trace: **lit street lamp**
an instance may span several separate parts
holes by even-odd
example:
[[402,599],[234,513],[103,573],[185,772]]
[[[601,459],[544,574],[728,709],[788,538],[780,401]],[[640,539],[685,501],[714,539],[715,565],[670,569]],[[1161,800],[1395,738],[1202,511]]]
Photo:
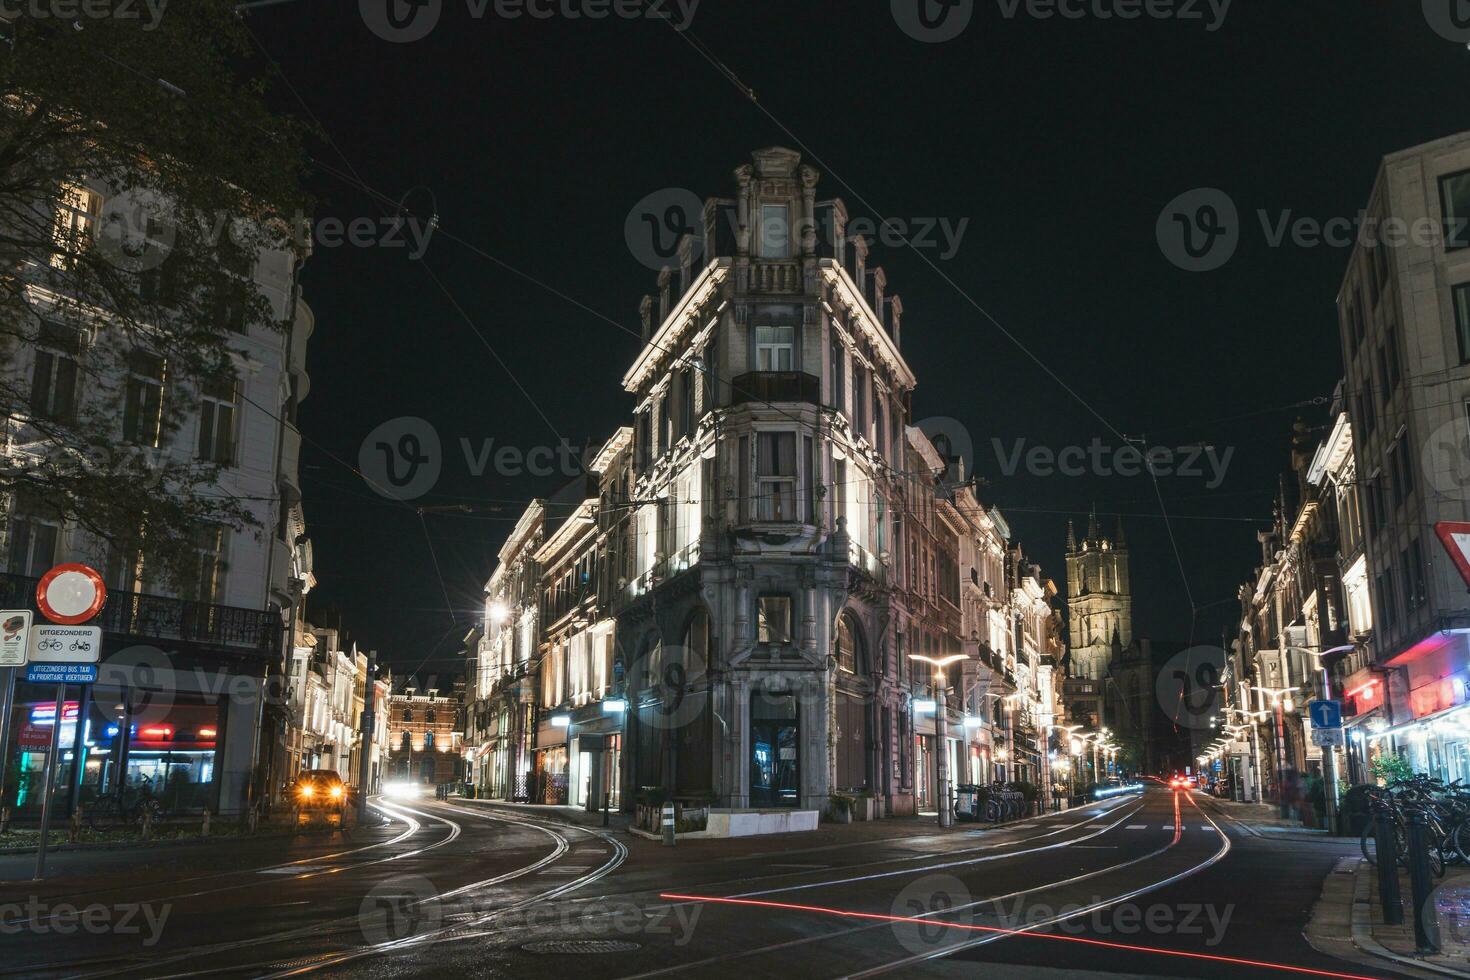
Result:
[[967,658],[962,653],[935,658],[920,654],[909,654],[910,659],[925,662],[934,667],[936,684],[935,728],[936,732],[936,774],[938,814],[937,820],[940,827],[948,827],[953,825],[953,814],[948,782],[947,711],[947,676],[944,668]]

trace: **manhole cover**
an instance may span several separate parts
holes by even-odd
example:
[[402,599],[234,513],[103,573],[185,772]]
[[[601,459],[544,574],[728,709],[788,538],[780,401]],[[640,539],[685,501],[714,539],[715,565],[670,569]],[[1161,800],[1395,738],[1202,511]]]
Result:
[[526,952],[546,954],[598,954],[635,951],[641,948],[639,943],[619,940],[557,940],[528,943],[520,947]]

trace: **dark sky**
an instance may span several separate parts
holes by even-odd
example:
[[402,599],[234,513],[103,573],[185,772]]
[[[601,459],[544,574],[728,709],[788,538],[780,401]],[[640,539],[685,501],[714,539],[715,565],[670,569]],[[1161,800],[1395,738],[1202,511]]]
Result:
[[[629,417],[618,380],[637,352],[637,305],[654,278],[625,244],[624,222],[636,202],[663,187],[733,195],[731,170],[759,146],[801,148],[824,174],[818,196],[843,195],[854,214],[969,220],[956,254],[946,259],[878,246],[876,256],[905,305],[903,350],[919,379],[915,417],[954,415],[974,440],[983,498],[1001,505],[1022,543],[1062,585],[1065,521],[1090,507],[1127,514],[1140,634],[1217,641],[1236,586],[1259,560],[1254,531],[1266,524],[1294,416],[1324,421],[1326,407],[1290,407],[1329,395],[1340,370],[1334,304],[1347,249],[1270,245],[1256,212],[1321,220],[1358,213],[1384,153],[1466,129],[1470,52],[1432,31],[1415,0],[1236,0],[1217,31],[1198,21],[1007,17],[999,0],[975,0],[969,27],[947,43],[919,43],[899,29],[889,4],[702,0],[689,33],[757,94],[752,103],[684,36],[659,21],[472,18],[466,0],[446,0],[438,28],[417,43],[389,44],[368,30],[354,0],[301,0],[253,12],[250,24],[332,141],[312,150],[333,171],[352,170],[376,190],[442,222],[421,262],[391,248],[319,247],[305,271],[306,296],[318,318],[308,360],[314,387],[302,408],[306,506],[319,583],[309,607],[337,607],[353,636],[403,667],[448,652],[472,620],[498,547],[527,499],[553,491],[562,479],[470,474],[459,440],[521,447],[600,440]],[[1222,484],[1179,475],[1159,480],[1172,519],[1167,526],[1148,478],[1004,475],[993,445],[1120,445],[1115,431],[1173,447],[1204,441],[1234,453]],[[376,425],[403,415],[428,419],[443,443],[442,475],[432,492],[406,505],[379,498],[348,466]],[[1240,248],[1214,272],[1186,273],[1164,258],[1154,227],[1167,202],[1198,186],[1223,189],[1240,210]],[[380,203],[324,169],[312,179],[324,216],[381,218]],[[1079,402],[964,297],[966,293],[1081,397]],[[418,515],[413,507],[463,504],[476,512]],[[274,94],[284,112],[303,109],[281,83]],[[449,233],[542,284],[538,285],[454,241]],[[459,624],[452,624],[424,528]]]

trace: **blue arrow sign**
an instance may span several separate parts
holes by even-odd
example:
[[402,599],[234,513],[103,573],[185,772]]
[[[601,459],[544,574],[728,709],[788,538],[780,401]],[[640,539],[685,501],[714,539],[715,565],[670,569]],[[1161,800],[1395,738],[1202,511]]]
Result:
[[94,684],[97,679],[97,664],[89,664],[41,662],[32,662],[27,665],[25,679],[27,683],[41,683]]
[[1336,700],[1319,700],[1311,700],[1308,705],[1308,712],[1314,728],[1342,728],[1341,703]]

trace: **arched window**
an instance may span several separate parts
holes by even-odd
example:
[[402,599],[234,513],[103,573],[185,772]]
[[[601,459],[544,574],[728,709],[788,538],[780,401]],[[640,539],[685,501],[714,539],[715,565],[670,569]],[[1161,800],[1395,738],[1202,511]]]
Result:
[[403,751],[411,751],[412,744],[411,739],[411,734],[407,731],[403,731],[401,739],[401,746]]
[[836,654],[838,667],[843,670],[855,673],[857,669],[857,659],[856,638],[850,617],[846,612],[838,618],[836,638]]
[[427,752],[431,752],[435,750],[435,737],[433,731],[425,732],[424,741],[424,750]]
[[432,709],[427,709],[425,717],[425,722],[428,724],[434,724],[436,720],[436,712]]
[[412,722],[413,718],[412,710],[408,708],[404,708],[402,718],[403,722]]

